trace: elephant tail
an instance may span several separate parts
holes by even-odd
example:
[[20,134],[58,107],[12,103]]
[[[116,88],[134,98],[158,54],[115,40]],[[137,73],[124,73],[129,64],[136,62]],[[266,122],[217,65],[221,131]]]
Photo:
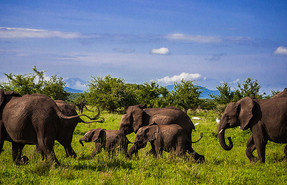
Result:
[[63,113],[63,111],[62,113],[60,109],[56,104],[55,102],[55,110],[57,114],[60,119],[64,119],[71,120],[69,119],[81,118],[79,117],[84,116],[91,120],[94,120],[98,118],[100,114],[100,111],[98,107],[98,114],[94,117],[92,118],[84,114],[76,115],[72,116],[68,116]]
[[203,135],[203,133],[200,133],[200,138],[196,141],[195,141],[191,143],[196,143],[200,141],[202,139]]
[[105,120],[103,117],[102,120],[98,120],[88,121],[90,122],[85,121],[80,118],[79,119],[78,123],[79,122],[88,124],[98,122],[99,123],[103,123]]

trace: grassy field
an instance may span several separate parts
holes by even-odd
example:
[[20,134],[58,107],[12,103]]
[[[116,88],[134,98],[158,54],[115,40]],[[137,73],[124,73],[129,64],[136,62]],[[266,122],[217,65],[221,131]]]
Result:
[[[196,132],[192,133],[193,140],[197,140],[202,132],[204,136],[201,141],[193,145],[194,150],[206,157],[206,163],[198,164],[191,160],[186,160],[176,157],[170,159],[168,153],[164,153],[163,157],[156,159],[150,155],[145,155],[150,148],[149,144],[146,148],[139,151],[139,158],[126,159],[122,153],[109,157],[107,152],[103,151],[92,159],[90,156],[94,147],[94,143],[86,143],[83,148],[77,140],[83,136],[85,132],[93,128],[118,129],[121,117],[119,114],[109,114],[104,112],[100,115],[107,120],[103,123],[85,124],[81,123],[77,126],[75,131],[72,145],[78,156],[76,159],[70,158],[66,158],[63,147],[57,142],[55,144],[55,152],[62,166],[57,167],[48,161],[42,161],[40,154],[35,152],[35,146],[25,146],[23,153],[30,159],[29,164],[20,166],[14,165],[12,161],[11,147],[11,143],[5,142],[4,149],[0,156],[0,184],[97,184],[192,184],[287,184],[287,162],[284,158],[284,149],[285,145],[272,143],[267,143],[266,160],[266,164],[256,163],[250,163],[245,154],[246,144],[251,131],[242,131],[238,128],[234,129],[230,129],[226,131],[226,136],[231,136],[235,145],[231,151],[224,151],[219,144],[217,137],[217,130],[216,115],[212,112],[199,112],[189,117],[200,117],[200,120],[193,120],[194,123],[199,123],[196,127]],[[130,141],[134,141],[135,133],[127,136]]]

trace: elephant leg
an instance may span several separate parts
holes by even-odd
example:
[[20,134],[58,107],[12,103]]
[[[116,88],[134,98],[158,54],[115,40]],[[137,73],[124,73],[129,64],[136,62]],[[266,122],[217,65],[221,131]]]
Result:
[[47,157],[43,151],[44,150],[40,149],[40,148],[37,144],[36,147],[36,152],[41,154],[42,157],[40,158],[43,160],[47,158]]
[[253,139],[255,144],[259,159],[262,163],[265,163],[265,152],[266,146],[268,139],[264,136],[265,134],[264,127],[259,124],[258,126],[257,124],[255,129],[254,127],[252,128],[253,134],[252,132],[253,136]]
[[287,160],[287,144],[284,149],[285,157]]
[[191,148],[191,143],[189,142],[187,142],[186,147],[188,153],[191,154],[191,155],[194,159],[196,162],[203,162],[205,161],[205,157],[202,155],[201,155],[194,151],[192,147]]
[[44,157],[42,156],[50,156],[52,160],[58,164],[59,166],[60,164],[57,158],[53,149],[54,144],[54,140],[45,138],[45,139],[38,138],[38,146],[41,152],[42,158],[43,159]]
[[12,153],[13,161],[16,165],[20,165],[20,162],[22,153],[22,149],[23,149],[25,145],[23,144],[18,143],[14,142],[12,142]]
[[95,148],[92,153],[91,156],[93,157],[97,154],[101,152],[102,148],[102,144],[100,143],[95,143]]
[[5,139],[5,133],[4,129],[5,129],[2,121],[0,119],[0,155],[3,150],[3,147]]
[[64,146],[66,154],[66,157],[71,157],[76,158],[77,156],[77,155],[73,149],[70,144],[66,146]]
[[152,149],[150,149],[150,151],[146,154],[152,154],[155,158],[157,155],[157,153],[155,147],[154,142],[150,142]]
[[251,135],[247,143],[247,145],[246,154],[250,161],[250,162],[254,162],[256,161],[256,157],[252,154],[255,149],[256,149],[253,138],[253,135]]

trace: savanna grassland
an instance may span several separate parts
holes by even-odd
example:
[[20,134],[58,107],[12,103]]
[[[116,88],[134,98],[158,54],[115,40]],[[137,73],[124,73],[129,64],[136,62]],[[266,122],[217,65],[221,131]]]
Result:
[[[30,159],[28,164],[19,166],[12,164],[11,143],[5,141],[4,150],[0,156],[0,184],[97,184],[192,184],[287,184],[287,162],[284,158],[284,149],[285,145],[272,143],[267,143],[266,158],[266,163],[250,163],[245,154],[246,143],[250,135],[250,131],[241,131],[239,128],[226,130],[226,136],[231,136],[235,145],[231,151],[224,151],[219,144],[217,137],[217,126],[216,119],[218,116],[213,112],[197,112],[189,115],[192,117],[200,117],[200,120],[193,120],[194,123],[199,123],[196,127],[196,132],[192,133],[193,140],[197,140],[202,132],[204,137],[197,143],[193,145],[194,150],[205,156],[207,162],[200,164],[196,163],[192,160],[179,158],[174,156],[170,157],[168,153],[164,153],[162,158],[155,159],[152,155],[145,154],[150,150],[149,144],[146,148],[139,150],[139,158],[126,159],[124,154],[120,153],[113,156],[109,156],[107,151],[103,151],[92,159],[90,156],[94,148],[94,143],[85,143],[83,148],[78,141],[88,130],[99,127],[107,129],[118,129],[121,117],[121,114],[112,114],[104,112],[100,116],[106,119],[104,123],[99,123],[87,124],[79,123],[75,130],[72,145],[78,156],[76,159],[65,157],[64,148],[57,142],[55,142],[55,152],[62,166],[56,166],[48,160],[42,161],[40,154],[36,153],[35,146],[30,145],[26,145],[22,153]],[[128,137],[130,141],[134,141],[135,134],[130,134]],[[255,150],[254,154],[257,155]]]

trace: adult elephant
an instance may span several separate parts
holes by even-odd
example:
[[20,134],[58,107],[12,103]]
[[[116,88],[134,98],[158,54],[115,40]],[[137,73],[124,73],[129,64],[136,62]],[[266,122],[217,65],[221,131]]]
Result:
[[[228,136],[229,144],[228,146],[225,142],[225,129],[239,126],[243,130],[250,128],[252,133],[247,143],[246,155],[251,161],[255,161],[255,158],[252,153],[256,148],[258,155],[259,159],[263,164],[265,161],[265,150],[268,140],[278,143],[287,143],[287,98],[284,93],[280,95],[270,99],[266,100],[255,99],[248,97],[242,99],[237,102],[230,103],[226,108],[220,122],[218,131],[219,131],[218,135],[221,146],[226,150],[230,150],[234,147],[231,138]],[[287,145],[284,151],[285,151],[285,155],[287,158]]]
[[[177,124],[183,128],[187,135],[190,139],[187,143],[187,148],[188,152],[192,154],[192,155],[196,161],[204,161],[204,156],[197,154],[192,148],[192,142],[191,138],[192,130],[195,129],[194,125],[186,113],[179,109],[174,107],[162,108],[147,108],[141,105],[134,105],[127,108],[126,114],[123,115],[121,121],[119,130],[127,135],[133,132],[137,133],[137,132],[141,127],[154,124],[155,123],[159,125],[164,125]],[[153,144],[152,146],[153,151],[151,152],[155,152]]]
[[45,155],[49,155],[55,162],[59,164],[59,162],[56,157],[53,148],[54,142],[59,136],[61,132],[63,132],[61,125],[61,120],[77,120],[81,116],[87,116],[85,115],[81,115],[67,116],[61,112],[59,108],[53,100],[44,95],[25,95],[21,97],[19,94],[12,92],[6,93],[0,88],[0,152],[2,151],[4,140],[12,141],[12,154],[13,160],[17,165],[22,158],[21,156],[23,147],[27,144],[35,144],[40,152]]
[[[93,121],[87,122],[83,120],[79,117],[72,119],[61,119],[58,133],[56,137],[56,140],[65,148],[66,156],[68,157],[72,157],[76,158],[77,156],[73,149],[71,145],[74,130],[78,123],[84,123],[103,122],[103,120],[94,120],[99,117],[100,113],[99,107],[97,115],[92,118]],[[61,112],[67,116],[75,116],[79,114],[77,114],[75,105],[71,104],[68,103],[62,100],[55,100],[55,102],[59,108]]]

